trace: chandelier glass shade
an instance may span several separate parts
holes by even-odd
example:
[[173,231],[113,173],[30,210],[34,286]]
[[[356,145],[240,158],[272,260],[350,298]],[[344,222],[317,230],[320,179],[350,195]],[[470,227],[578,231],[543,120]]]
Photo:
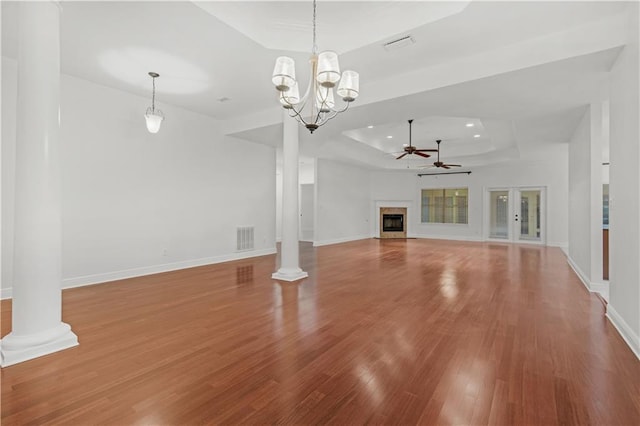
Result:
[[153,89],[152,96],[152,104],[146,111],[145,115],[146,125],[149,132],[154,134],[158,132],[160,128],[161,124],[164,119],[164,115],[161,110],[155,108],[155,79],[160,75],[154,72],[149,72],[149,74],[152,78]]
[[[351,102],[355,101],[359,94],[359,74],[351,70],[345,70],[341,74],[337,52],[331,51],[324,51],[317,54],[316,35],[316,0],[313,0],[313,42],[312,53],[309,61],[311,74],[309,84],[304,95],[301,98],[295,71],[295,62],[292,58],[285,56],[277,57],[272,77],[272,81],[279,94],[279,100],[282,107],[289,111],[289,116],[294,117],[312,133],[318,128],[333,118],[338,114],[347,110]],[[334,90],[336,94],[342,99],[343,104],[340,108],[336,108]]]

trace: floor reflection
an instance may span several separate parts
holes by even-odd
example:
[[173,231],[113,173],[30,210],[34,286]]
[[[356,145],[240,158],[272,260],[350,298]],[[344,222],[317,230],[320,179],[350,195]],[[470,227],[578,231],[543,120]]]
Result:
[[452,300],[456,298],[458,294],[458,290],[457,271],[455,266],[449,263],[447,263],[443,271],[440,276],[440,291],[443,296],[447,299]]
[[291,283],[278,281],[276,286],[279,299],[279,306],[276,304],[274,319],[274,324],[279,336],[278,349],[276,380],[282,384],[283,388],[283,393],[278,400],[286,411],[294,409],[293,399],[289,393],[293,391],[295,381],[293,379],[297,373],[300,348],[299,343],[299,305],[298,301],[299,293],[299,284],[295,282]]
[[248,265],[246,266],[240,266],[236,268],[236,284],[240,286],[241,285],[245,285],[253,282],[254,276],[254,269],[253,265]]

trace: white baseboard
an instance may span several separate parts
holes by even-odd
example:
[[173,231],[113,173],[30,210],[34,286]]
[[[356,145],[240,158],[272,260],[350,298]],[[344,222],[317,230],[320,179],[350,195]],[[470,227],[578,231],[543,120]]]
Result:
[[436,235],[414,234],[413,233],[408,235],[409,238],[430,239],[445,240],[462,241],[479,242],[483,241],[482,238],[474,236],[466,236],[444,235]]
[[0,289],[0,299],[4,300],[5,299],[11,299],[12,297],[12,287],[7,287],[9,288],[4,288]]
[[609,282],[593,282],[588,279],[586,275],[571,257],[567,254],[567,261],[570,266],[579,278],[588,291],[598,293],[608,302],[609,300]]
[[619,315],[611,304],[607,304],[606,316],[639,360],[640,358],[640,338],[631,328],[621,316]]
[[340,238],[336,239],[316,241],[313,242],[313,246],[316,247],[322,246],[342,243],[359,240],[373,238],[368,234],[362,235]]
[[[218,256],[190,260],[158,265],[111,272],[63,279],[62,284],[62,289],[67,289],[103,283],[118,280],[148,275],[213,264],[261,256],[274,254],[278,251],[274,247],[265,249],[239,252]],[[12,294],[12,288],[3,288],[1,294],[3,299],[11,298]]]
[[607,281],[603,281],[599,282],[591,282],[590,287],[590,291],[595,292],[600,294],[605,301],[609,302],[609,282]]

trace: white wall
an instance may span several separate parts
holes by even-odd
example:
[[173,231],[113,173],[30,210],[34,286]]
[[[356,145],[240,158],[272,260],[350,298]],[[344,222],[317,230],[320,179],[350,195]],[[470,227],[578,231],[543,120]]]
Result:
[[[420,213],[419,204],[415,195],[417,182],[415,172],[411,173],[399,171],[375,171],[370,173],[371,177],[370,189],[371,193],[370,230],[372,236],[380,237],[380,208],[385,207],[394,207],[407,208],[406,226],[407,236],[411,237],[415,236],[415,228],[420,219],[416,219]],[[418,207],[415,206],[417,201]]]
[[315,160],[313,159],[305,158],[300,160],[299,165],[299,185],[308,184],[313,184],[315,181]]
[[568,258],[569,262],[589,290],[599,292],[608,300],[608,286],[603,282],[602,217],[602,151],[606,141],[604,133],[605,123],[608,119],[609,111],[605,102],[593,102],[585,113],[579,125],[575,130],[569,145],[569,209],[571,216],[569,223],[569,235]]
[[[61,121],[63,286],[71,286],[225,260],[275,251],[275,152],[273,148],[226,137],[221,134],[219,125],[214,119],[167,105],[159,105],[166,115],[160,133],[153,135],[146,131],[143,114],[150,100],[65,75],[61,81]],[[3,208],[5,213],[12,212],[12,157],[16,133],[3,128],[3,169]],[[3,288],[11,287],[11,216],[3,214]],[[255,251],[236,253],[236,226],[255,226]],[[3,58],[3,88],[15,86],[15,61]],[[15,122],[15,108],[2,108],[3,123]],[[3,91],[3,102],[12,105],[15,101],[15,92]]]
[[[472,169],[472,175],[463,174],[417,177],[418,172],[372,172],[372,199],[374,203],[383,200],[411,200],[411,206],[408,211],[408,235],[412,237],[439,238],[478,241],[483,240],[483,211],[485,189],[493,187],[508,187],[543,186],[547,188],[546,200],[547,210],[547,241],[548,245],[565,246],[567,242],[567,203],[566,199],[568,190],[567,155],[566,146],[560,146],[546,162],[515,161],[504,164]],[[421,192],[424,188],[469,187],[469,221],[468,225],[454,224],[422,224],[420,216]],[[376,219],[372,212],[372,233],[376,232]],[[429,173],[427,170],[419,173]]]
[[640,358],[640,177],[640,165],[639,92],[639,56],[638,3],[634,2],[629,7],[628,43],[620,54],[612,69],[610,79],[610,240],[610,299],[607,308],[607,315],[634,351]]
[[316,198],[315,233],[314,246],[367,238],[371,236],[370,223],[371,212],[373,208],[370,200],[370,171],[356,166],[322,159],[317,159],[316,164]]
[[590,195],[590,147],[591,143],[590,120],[590,111],[587,110],[575,131],[569,145],[569,192],[568,207],[571,212],[571,219],[569,223],[568,256],[574,268],[582,272],[586,280],[590,282],[590,269],[591,265],[590,250],[590,233],[585,231],[590,230],[590,208],[591,204]]

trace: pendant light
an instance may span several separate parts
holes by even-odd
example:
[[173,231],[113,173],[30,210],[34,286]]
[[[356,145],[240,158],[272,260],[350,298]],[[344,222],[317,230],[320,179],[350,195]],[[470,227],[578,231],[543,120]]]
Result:
[[164,114],[160,110],[155,108],[155,79],[159,77],[159,74],[154,72],[147,73],[152,77],[152,84],[153,88],[152,97],[152,103],[151,107],[147,108],[145,115],[146,123],[147,128],[150,133],[156,133],[159,131],[161,124],[164,119]]

